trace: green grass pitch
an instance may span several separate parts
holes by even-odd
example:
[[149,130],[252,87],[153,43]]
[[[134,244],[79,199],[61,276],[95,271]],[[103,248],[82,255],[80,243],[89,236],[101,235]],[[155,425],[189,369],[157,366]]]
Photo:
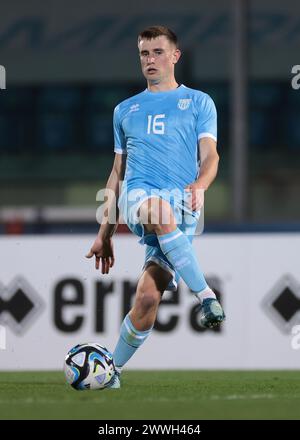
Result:
[[122,378],[122,388],[118,390],[90,391],[76,391],[66,384],[62,372],[0,372],[0,419],[90,419],[105,420],[128,419],[144,420],[163,419],[176,420],[229,419],[300,419],[300,371],[194,371],[124,371]]

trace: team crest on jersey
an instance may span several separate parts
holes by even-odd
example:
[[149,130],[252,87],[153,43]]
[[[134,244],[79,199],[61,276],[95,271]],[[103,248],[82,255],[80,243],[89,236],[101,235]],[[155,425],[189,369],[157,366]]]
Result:
[[181,110],[185,110],[189,108],[191,101],[191,99],[179,99],[178,104],[178,108]]

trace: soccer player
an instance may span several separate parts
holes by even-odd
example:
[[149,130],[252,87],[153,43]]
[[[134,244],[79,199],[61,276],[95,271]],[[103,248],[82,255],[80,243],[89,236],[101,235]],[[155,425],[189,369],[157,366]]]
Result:
[[[176,35],[169,29],[163,26],[153,26],[142,31],[138,37],[138,48],[142,71],[147,81],[147,89],[120,103],[114,110],[115,161],[105,189],[113,191],[118,202],[117,215],[121,213],[131,231],[140,237],[140,243],[145,245],[145,263],[137,288],[134,304],[121,325],[120,336],[113,354],[117,372],[112,381],[111,388],[119,388],[121,369],[151,333],[163,292],[177,288],[178,281],[181,277],[199,301],[199,319],[202,326],[209,328],[219,324],[226,317],[214,293],[208,285],[197,260],[192,241],[204,200],[204,194],[216,176],[219,158],[216,147],[217,130],[216,111],[213,101],[207,94],[178,84],[175,78],[174,69],[181,56]],[[101,224],[98,235],[87,257],[95,257],[96,270],[101,267],[102,274],[107,274],[114,263],[112,237],[118,223],[107,222]],[[111,213],[115,207],[112,200],[106,209]]]

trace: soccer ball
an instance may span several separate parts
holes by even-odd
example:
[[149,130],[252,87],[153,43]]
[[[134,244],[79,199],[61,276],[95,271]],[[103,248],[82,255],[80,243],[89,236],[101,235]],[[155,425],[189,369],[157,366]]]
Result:
[[97,390],[106,388],[113,377],[115,373],[115,368],[112,354],[104,347],[96,343],[87,343],[83,344],[79,344],[72,348],[67,354],[64,364],[64,372],[68,383],[77,390]]

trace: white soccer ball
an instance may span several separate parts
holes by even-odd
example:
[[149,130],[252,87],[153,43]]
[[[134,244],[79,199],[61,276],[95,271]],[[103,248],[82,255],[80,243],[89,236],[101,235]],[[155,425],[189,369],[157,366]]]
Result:
[[77,390],[94,390],[105,389],[115,374],[115,368],[112,354],[104,347],[96,343],[86,343],[84,344],[79,344],[72,348],[67,354],[64,364],[64,372],[68,383]]

